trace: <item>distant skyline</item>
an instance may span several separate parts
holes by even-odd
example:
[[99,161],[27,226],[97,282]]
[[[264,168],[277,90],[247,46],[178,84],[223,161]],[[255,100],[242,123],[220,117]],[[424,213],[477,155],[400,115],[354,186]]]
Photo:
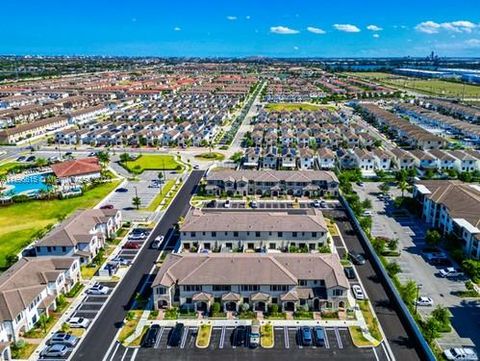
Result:
[[101,0],[86,0],[79,2],[24,0],[21,4],[13,1],[5,2],[0,13],[0,55],[70,55],[228,57],[262,56],[275,57],[363,57],[426,56],[433,50],[440,55],[457,57],[480,56],[480,1],[413,0],[391,3],[377,0],[365,1],[345,0],[341,2],[264,0],[192,1],[152,1],[145,0],[108,2]]

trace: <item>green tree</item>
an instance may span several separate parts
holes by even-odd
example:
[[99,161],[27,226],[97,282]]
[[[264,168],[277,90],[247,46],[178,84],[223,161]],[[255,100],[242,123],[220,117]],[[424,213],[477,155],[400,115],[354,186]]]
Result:
[[462,262],[462,266],[465,272],[471,277],[473,282],[478,283],[480,282],[480,261],[472,259],[467,259]]
[[382,183],[379,187],[380,191],[384,194],[387,195],[390,189],[390,184],[389,186],[388,182],[386,182]]
[[47,331],[47,325],[49,318],[49,317],[44,313],[40,315],[38,322],[40,326],[46,335]]
[[447,308],[440,305],[439,305],[432,311],[431,316],[432,317],[442,325],[442,328],[449,328],[450,326],[450,316],[451,316],[450,312]]
[[140,197],[136,196],[134,198],[133,196],[132,203],[137,209],[138,210],[142,202]]
[[130,157],[128,153],[123,153],[119,155],[120,162],[125,163],[127,163],[130,159]]
[[400,182],[399,180],[398,186],[401,191],[402,199],[404,196],[404,194],[408,187],[408,182],[407,184],[406,180],[401,180]]
[[163,172],[159,172],[157,175],[159,181],[162,182],[163,182],[164,178]]
[[416,282],[412,280],[410,280],[403,284],[401,285],[399,290],[402,298],[407,305],[411,307],[415,302],[416,300],[418,291]]
[[395,238],[396,239],[391,239],[386,243],[388,243],[387,248],[388,246],[388,249],[393,251],[397,249],[399,240]]
[[107,167],[106,166],[110,160],[110,154],[107,152],[109,151],[101,151],[96,154],[98,155],[96,155],[102,167],[103,168]]
[[429,229],[426,233],[426,242],[431,245],[437,245],[440,243],[441,239],[442,238],[440,233],[437,230],[433,229]]
[[219,302],[214,302],[211,307],[211,310],[212,314],[218,314],[221,310],[221,306]]
[[240,163],[243,157],[243,153],[241,152],[236,152],[230,157],[230,161],[231,160],[238,164],[239,163]]
[[48,161],[44,158],[42,157],[40,157],[36,159],[35,165],[38,167],[44,167],[48,165]]
[[395,276],[402,271],[400,265],[396,262],[389,262],[386,266],[387,274],[388,272],[389,276],[393,278]]
[[7,175],[3,173],[4,174],[0,174],[0,188],[3,188],[5,183],[6,183],[7,179]]
[[440,336],[439,330],[440,328],[439,322],[432,317],[429,317],[422,327],[423,331],[423,334],[426,340],[430,343]]

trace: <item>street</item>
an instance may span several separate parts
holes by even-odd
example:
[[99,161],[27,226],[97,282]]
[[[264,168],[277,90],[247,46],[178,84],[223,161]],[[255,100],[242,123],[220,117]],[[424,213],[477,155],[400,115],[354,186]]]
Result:
[[172,231],[174,224],[178,221],[179,217],[185,215],[189,207],[189,201],[198,183],[203,175],[203,171],[193,171],[180,190],[170,207],[161,220],[151,233],[149,238],[137,258],[135,262],[124,277],[98,319],[91,327],[80,346],[72,358],[74,360],[100,360],[105,355],[124,319],[128,309],[128,305],[131,301],[136,291],[140,286],[141,281],[147,277],[159,255],[159,250],[155,250],[148,247],[151,241],[160,234],[167,235]]

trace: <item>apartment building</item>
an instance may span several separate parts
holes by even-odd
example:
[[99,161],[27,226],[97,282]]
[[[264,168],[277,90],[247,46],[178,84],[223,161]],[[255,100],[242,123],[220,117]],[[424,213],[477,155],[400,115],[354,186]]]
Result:
[[179,254],[171,254],[167,257],[152,283],[152,296],[155,309],[178,306],[184,309],[207,312],[215,301],[220,303],[224,311],[238,312],[246,304],[251,311],[266,312],[271,304],[277,304],[282,311],[294,312],[300,307],[308,306],[310,310],[319,311],[326,309],[333,310],[346,307],[349,284],[345,276],[337,254],[255,254],[223,253],[194,254],[183,253]]
[[433,228],[439,228],[443,233],[455,235],[462,242],[465,254],[469,257],[480,259],[480,185],[466,183],[459,181],[432,180],[417,182],[414,186],[413,197],[422,205],[422,217],[425,222]]
[[202,249],[219,251],[276,250],[287,251],[291,246],[310,250],[315,250],[326,244],[328,232],[325,220],[321,212],[316,209],[288,210],[282,211],[244,210],[202,209],[193,208],[189,211],[180,227],[180,240],[182,249],[187,250],[195,249],[201,251]]
[[0,131],[0,144],[15,144],[36,139],[43,136],[53,133],[58,130],[68,126],[68,117],[64,116],[56,116],[58,117],[46,118],[25,124],[21,124],[13,128],[8,128]]

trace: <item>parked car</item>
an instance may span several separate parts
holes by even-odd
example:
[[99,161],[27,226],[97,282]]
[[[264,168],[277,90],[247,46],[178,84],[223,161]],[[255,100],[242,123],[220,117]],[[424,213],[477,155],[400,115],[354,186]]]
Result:
[[372,211],[368,210],[366,210],[361,214],[366,217],[368,216],[372,216]]
[[320,208],[327,208],[327,202],[323,200],[320,202]]
[[78,343],[79,339],[75,336],[67,333],[61,332],[56,332],[49,341],[49,345],[59,344],[69,346],[67,347],[72,347],[76,345]]
[[208,207],[206,208],[215,208],[216,206],[216,200],[212,200],[208,202],[206,206]]
[[256,348],[259,346],[260,342],[260,326],[255,324],[251,326],[250,334],[249,339],[249,343],[251,348]]
[[195,165],[194,164],[193,169],[198,170],[199,169],[199,165]]
[[359,181],[355,183],[357,184],[357,185],[361,187],[363,187],[364,183],[360,181]]
[[127,242],[121,247],[124,249],[139,249],[141,248],[141,244],[138,242]]
[[458,277],[463,276],[463,272],[460,271],[452,267],[448,267],[444,269],[441,269],[439,272],[439,276],[443,278],[452,277]]
[[345,274],[348,279],[355,279],[355,273],[352,267],[345,267],[344,270]]
[[250,203],[250,207],[254,209],[258,208],[258,203],[255,201],[251,201]]
[[226,200],[224,204],[224,208],[231,208],[231,204],[230,200]]
[[311,346],[313,342],[311,328],[309,327],[304,326],[303,328],[302,326],[300,330],[301,334],[301,344],[304,346]]
[[95,284],[87,290],[87,294],[96,295],[107,295],[110,289],[109,287],[97,283]]
[[24,161],[29,162],[34,162],[36,161],[36,157],[34,156],[30,156]]
[[320,201],[318,200],[314,200],[313,205],[314,208],[320,208]]
[[108,205],[104,205],[99,208],[101,209],[112,209],[115,207],[111,204],[106,204]]
[[158,236],[157,236],[151,244],[151,248],[155,249],[159,249],[164,239],[164,236],[162,235]]
[[16,161],[19,162],[23,162],[27,159],[26,158],[25,156],[22,156],[18,157]]
[[233,346],[241,346],[245,345],[246,337],[246,327],[244,326],[239,326],[235,328],[232,334],[232,338],[231,342]]
[[349,257],[355,264],[360,265],[364,265],[366,262],[365,258],[361,254],[354,251],[350,251],[349,253]]
[[142,342],[142,347],[153,347],[155,344],[157,340],[158,335],[160,331],[160,326],[155,324],[150,327],[145,336]]
[[318,326],[314,327],[314,333],[313,331],[315,341],[315,345],[319,347],[323,347],[325,344],[325,332],[323,328]]
[[137,228],[134,228],[130,233],[128,237],[129,240],[142,240],[146,238],[147,238],[148,234],[145,230]]
[[66,355],[69,349],[69,347],[63,344],[55,344],[47,346],[45,349],[42,350],[41,355],[43,357],[62,357]]
[[416,304],[418,306],[433,306],[433,301],[430,297],[422,296],[417,299]]
[[87,328],[90,323],[90,320],[86,318],[80,317],[71,317],[67,322],[68,325],[72,328]]
[[171,332],[168,341],[168,345],[173,347],[177,347],[180,343],[183,336],[184,328],[184,324],[182,323],[177,323],[176,325]]
[[478,361],[478,357],[476,353],[473,349],[469,348],[449,348],[451,349],[444,350],[444,355],[447,359],[448,360],[453,360]]
[[360,300],[366,299],[364,293],[362,289],[359,285],[352,285],[352,291],[354,295],[355,299]]
[[118,188],[114,191],[116,192],[123,193],[128,192],[128,189],[126,188],[119,187],[121,188]]
[[125,266],[129,266],[132,262],[132,261],[118,256],[113,259],[113,262],[116,262],[121,265]]

